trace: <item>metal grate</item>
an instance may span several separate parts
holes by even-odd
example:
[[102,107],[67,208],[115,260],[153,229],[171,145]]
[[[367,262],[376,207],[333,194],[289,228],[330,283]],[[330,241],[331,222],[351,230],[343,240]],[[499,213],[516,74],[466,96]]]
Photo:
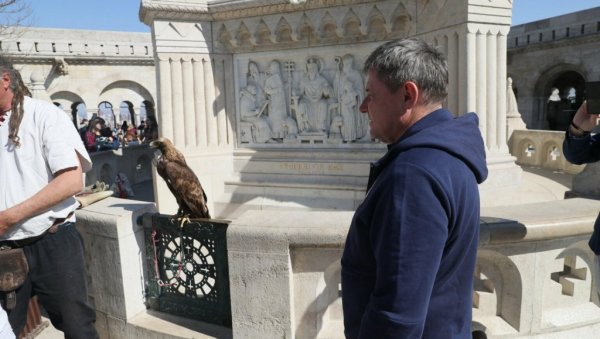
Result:
[[163,312],[231,327],[231,307],[230,302],[226,236],[228,221],[209,219],[199,219],[183,220],[160,214],[145,214],[140,220],[144,227],[146,243],[147,274],[146,279],[146,303],[149,308]]

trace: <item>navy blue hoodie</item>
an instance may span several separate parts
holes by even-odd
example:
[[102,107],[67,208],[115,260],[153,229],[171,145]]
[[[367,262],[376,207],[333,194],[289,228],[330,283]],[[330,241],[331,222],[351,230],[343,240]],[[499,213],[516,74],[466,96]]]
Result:
[[342,259],[342,299],[344,316],[346,338],[471,338],[473,276],[478,244],[480,208],[478,185],[486,179],[487,173],[484,144],[478,127],[478,118],[473,112],[455,119],[448,110],[440,109],[429,114],[410,127],[399,141],[388,146],[388,152],[372,165],[366,197],[356,211],[348,234]]

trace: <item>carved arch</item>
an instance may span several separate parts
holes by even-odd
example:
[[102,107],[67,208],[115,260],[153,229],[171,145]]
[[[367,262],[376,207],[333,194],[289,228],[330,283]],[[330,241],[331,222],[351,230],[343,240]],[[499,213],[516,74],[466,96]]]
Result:
[[242,21],[239,26],[235,36],[237,41],[240,46],[255,46],[256,44],[255,38],[252,35],[250,31],[244,22]]
[[375,5],[369,14],[368,13],[367,20],[367,34],[370,39],[383,39],[387,34],[386,23],[385,18],[383,14]]
[[273,34],[268,26],[265,22],[265,21],[261,19],[257,26],[255,34],[256,39],[256,43],[259,45],[263,45],[275,43],[276,42]]
[[297,30],[299,38],[299,40],[318,40],[316,33],[314,24],[306,14],[304,14],[300,20],[298,26]]
[[[569,264],[571,270],[579,270],[582,275],[584,280],[587,280],[587,276],[589,276],[590,284],[589,300],[597,305],[599,304],[598,296],[594,287],[597,282],[593,281],[599,276],[593,271],[597,269],[594,260],[595,254],[590,249],[587,240],[581,240],[564,249],[555,259],[564,259],[565,265]],[[587,267],[579,268],[575,267],[576,259],[579,259],[584,262]]]
[[520,152],[526,153],[525,156],[521,156],[519,159],[521,164],[537,165],[539,163],[540,151],[538,145],[532,140],[528,138],[524,138],[526,139],[521,140],[517,147],[517,152],[522,153]]
[[518,331],[520,330],[521,308],[523,288],[522,278],[518,268],[508,257],[496,251],[485,249],[479,249],[477,256],[476,273],[475,282],[476,290],[474,293],[474,303],[477,303],[479,297],[477,289],[482,287],[493,295],[496,299],[496,305],[495,314],[501,318]]
[[237,42],[233,40],[233,37],[232,37],[230,32],[225,25],[226,24],[221,24],[221,26],[218,31],[217,36],[218,41],[227,46],[228,45],[236,46]]
[[275,31],[275,38],[277,42],[290,42],[296,40],[297,38],[291,26],[286,19],[282,16],[278,22]]
[[343,33],[345,37],[359,37],[365,34],[367,30],[363,26],[360,19],[356,13],[355,13],[351,7],[347,12],[343,20],[342,21]]
[[321,20],[321,25],[319,26],[320,38],[323,40],[334,40],[339,39],[340,35],[338,31],[337,22],[329,12],[326,12]]
[[400,2],[393,12],[389,31],[394,32],[407,33],[410,29],[410,24],[412,20],[408,12],[403,4]]

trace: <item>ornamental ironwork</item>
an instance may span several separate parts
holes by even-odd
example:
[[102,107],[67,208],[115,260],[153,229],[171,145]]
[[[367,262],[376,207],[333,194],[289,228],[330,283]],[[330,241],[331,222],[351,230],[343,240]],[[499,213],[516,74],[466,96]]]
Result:
[[189,318],[231,327],[231,307],[230,302],[226,236],[228,221],[209,219],[194,219],[174,218],[170,215],[152,214],[145,214],[141,219],[144,229],[146,244],[146,304],[148,308]]

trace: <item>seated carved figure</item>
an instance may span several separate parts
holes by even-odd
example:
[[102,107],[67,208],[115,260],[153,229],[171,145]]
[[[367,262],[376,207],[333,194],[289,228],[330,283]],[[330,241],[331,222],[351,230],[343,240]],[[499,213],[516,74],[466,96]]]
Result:
[[253,142],[260,143],[265,143],[271,139],[271,129],[266,118],[262,116],[265,106],[258,108],[256,102],[256,96],[257,90],[255,85],[250,84],[240,92],[240,107],[241,119],[243,122],[247,122],[251,124],[252,138]]

